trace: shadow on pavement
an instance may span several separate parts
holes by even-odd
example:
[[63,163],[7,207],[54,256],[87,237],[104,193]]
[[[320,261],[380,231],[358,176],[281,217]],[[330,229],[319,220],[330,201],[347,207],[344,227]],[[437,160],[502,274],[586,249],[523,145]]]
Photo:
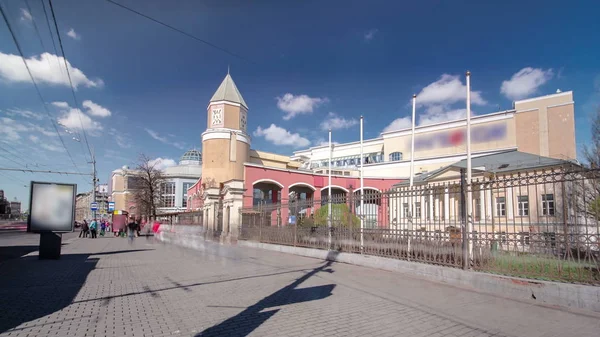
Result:
[[335,285],[331,284],[298,289],[295,288],[311,277],[320,272],[325,272],[334,273],[328,267],[332,265],[338,252],[331,251],[328,257],[328,261],[321,266],[312,270],[285,287],[267,296],[238,314],[226,320],[219,324],[209,328],[195,336],[246,336],[278,312],[279,308],[263,312],[264,309],[280,306],[298,303],[323,299],[330,296]]
[[182,289],[185,291],[192,291],[191,288],[194,287],[214,284],[221,283],[238,281],[247,279],[267,277],[271,276],[308,271],[312,269],[296,269],[298,270],[293,270],[281,272],[265,274],[253,275],[228,279],[194,283],[185,285],[174,281],[169,278],[166,279],[175,286],[153,289],[148,288],[143,291],[138,291],[126,293],[118,295],[95,298],[82,300],[73,302],[73,304],[96,301],[104,301],[102,305],[107,305],[112,299],[117,298],[132,296],[143,294],[150,294],[153,296],[160,292],[177,289]]
[[[2,264],[0,271],[0,334],[22,324],[51,314],[57,311],[65,309],[65,317],[82,316],[78,312],[68,312],[77,310],[75,305],[67,309],[84,284],[88,275],[96,266],[98,259],[89,256],[118,254],[132,252],[140,250],[125,250],[93,254],[63,254],[59,260],[39,260],[38,256],[29,256],[18,259],[9,260]],[[34,250],[38,250],[36,245]]]
[[0,246],[0,262],[12,259],[17,258],[30,253],[39,249],[39,245],[26,245],[22,246]]

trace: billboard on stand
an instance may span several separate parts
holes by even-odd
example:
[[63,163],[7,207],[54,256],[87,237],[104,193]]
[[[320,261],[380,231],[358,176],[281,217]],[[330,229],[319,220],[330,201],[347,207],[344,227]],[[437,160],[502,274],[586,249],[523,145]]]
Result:
[[34,232],[38,233],[45,232],[69,232],[73,231],[75,215],[75,208],[76,184],[70,184],[43,182],[36,182],[32,181],[30,185],[30,211],[27,228],[28,232]]

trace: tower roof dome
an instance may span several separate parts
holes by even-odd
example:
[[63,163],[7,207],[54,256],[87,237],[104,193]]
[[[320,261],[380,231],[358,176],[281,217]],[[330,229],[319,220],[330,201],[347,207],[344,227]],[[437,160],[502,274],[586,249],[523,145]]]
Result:
[[202,161],[202,156],[201,152],[195,149],[191,149],[184,153],[180,159],[180,165],[191,164],[200,164]]

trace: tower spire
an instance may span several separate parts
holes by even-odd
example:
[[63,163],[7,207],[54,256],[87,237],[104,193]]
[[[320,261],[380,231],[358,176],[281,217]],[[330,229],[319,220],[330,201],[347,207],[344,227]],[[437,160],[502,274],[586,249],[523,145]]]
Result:
[[230,66],[228,63],[227,73],[229,76],[230,72]]

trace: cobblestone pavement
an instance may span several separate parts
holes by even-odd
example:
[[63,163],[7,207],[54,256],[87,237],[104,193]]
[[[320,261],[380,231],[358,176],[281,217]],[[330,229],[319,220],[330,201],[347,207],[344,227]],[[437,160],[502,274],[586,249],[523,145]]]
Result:
[[194,336],[373,336],[597,336],[600,329],[600,314],[559,310],[473,292],[395,273],[254,249],[206,243],[202,250],[196,251],[155,242],[153,238],[139,238],[131,245],[124,238],[74,239],[64,247],[61,261],[39,261],[33,252],[25,257],[8,260],[0,264],[0,336]]

